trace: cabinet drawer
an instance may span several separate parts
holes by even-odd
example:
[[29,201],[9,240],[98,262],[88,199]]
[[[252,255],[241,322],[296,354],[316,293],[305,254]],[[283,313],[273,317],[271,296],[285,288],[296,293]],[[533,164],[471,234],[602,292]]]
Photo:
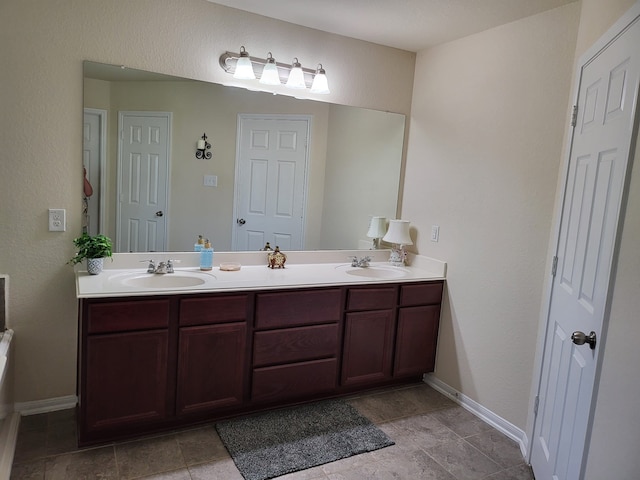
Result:
[[180,316],[179,325],[185,326],[245,321],[247,316],[247,295],[225,295],[200,298],[190,298],[182,299],[180,303]]
[[87,334],[92,334],[163,328],[167,328],[169,324],[169,300],[165,298],[150,300],[133,300],[98,303],[90,303],[86,306],[87,320]]
[[338,322],[341,316],[341,289],[330,289],[328,290],[310,290],[257,294],[256,299],[255,328],[272,328],[307,325],[317,323]]
[[278,366],[254,369],[253,377],[252,400],[257,401],[273,401],[306,396],[336,389],[337,365],[337,360],[333,358]]
[[347,310],[373,310],[394,308],[396,301],[396,287],[392,286],[386,287],[364,288],[352,288],[348,290]]
[[338,352],[338,324],[330,324],[329,325],[309,326],[270,331],[255,332],[254,343],[254,366],[259,367],[271,364],[296,362],[325,357],[335,357]]
[[406,285],[401,286],[400,301],[400,306],[439,304],[441,303],[443,288],[443,282],[436,283],[430,283]]

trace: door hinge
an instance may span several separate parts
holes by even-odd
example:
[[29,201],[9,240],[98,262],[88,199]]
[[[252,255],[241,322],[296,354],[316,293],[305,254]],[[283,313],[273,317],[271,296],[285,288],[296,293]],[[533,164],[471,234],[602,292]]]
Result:
[[574,127],[576,126],[577,122],[578,106],[576,105],[574,105],[572,109],[571,122],[571,126]]
[[552,269],[551,273],[553,277],[554,275],[555,277],[557,269],[558,257],[556,256],[554,256],[552,262]]
[[536,415],[538,414],[539,400],[539,396],[536,396],[534,402],[534,415]]

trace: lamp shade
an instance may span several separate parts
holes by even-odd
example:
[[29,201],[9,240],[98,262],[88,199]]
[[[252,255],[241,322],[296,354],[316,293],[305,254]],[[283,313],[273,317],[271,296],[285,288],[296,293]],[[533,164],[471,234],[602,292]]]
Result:
[[383,240],[388,243],[396,244],[401,245],[412,245],[413,243],[410,237],[410,229],[409,231],[410,222],[403,220],[389,220],[389,227],[387,233],[384,235]]
[[297,58],[294,59],[291,70],[288,79],[286,83],[286,87],[294,89],[306,89],[306,85],[304,77],[304,73],[302,67]]
[[325,71],[320,63],[313,79],[312,85],[310,91],[311,93],[322,94],[329,94],[330,92],[328,87],[328,83]]
[[269,51],[263,70],[261,77],[259,81],[261,84],[272,85],[280,85],[281,83],[279,74],[275,60]]
[[386,231],[386,218],[379,216],[373,216],[371,220],[367,234],[367,238],[381,238],[385,235]]
[[248,53],[243,46],[240,51],[240,56],[237,61],[235,71],[233,75],[236,79],[256,79],[253,69],[252,63]]

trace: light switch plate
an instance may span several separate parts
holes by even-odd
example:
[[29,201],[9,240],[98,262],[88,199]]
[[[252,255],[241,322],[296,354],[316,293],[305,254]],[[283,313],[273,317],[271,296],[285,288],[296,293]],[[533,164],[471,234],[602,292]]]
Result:
[[430,238],[432,242],[438,242],[439,238],[439,226],[435,225],[432,225],[431,232],[431,238]]
[[48,222],[49,227],[49,231],[57,231],[64,232],[66,229],[66,213],[65,209],[49,209]]
[[204,175],[204,180],[203,182],[204,186],[217,187],[218,179],[219,178],[215,175]]

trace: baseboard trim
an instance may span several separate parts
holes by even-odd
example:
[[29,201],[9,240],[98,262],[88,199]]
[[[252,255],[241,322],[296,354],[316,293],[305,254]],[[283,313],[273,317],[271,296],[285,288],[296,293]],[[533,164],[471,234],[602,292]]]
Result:
[[0,433],[0,446],[2,447],[0,453],[0,478],[5,479],[10,478],[14,455],[17,441],[19,426],[21,415],[17,412],[13,412],[4,419]]
[[526,459],[528,442],[525,432],[475,401],[469,397],[454,389],[431,374],[427,374],[423,376],[423,381],[433,388],[461,406],[508,437],[517,442],[524,458]]
[[14,409],[23,416],[38,414],[73,408],[77,405],[77,396],[73,395],[60,397],[34,401],[15,403]]

